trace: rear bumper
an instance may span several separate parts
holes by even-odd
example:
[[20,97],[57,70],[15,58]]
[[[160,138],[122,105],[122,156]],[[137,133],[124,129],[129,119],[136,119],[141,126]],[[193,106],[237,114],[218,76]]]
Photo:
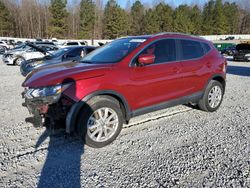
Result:
[[234,60],[245,61],[250,61],[250,56],[240,55],[235,55],[234,58]]

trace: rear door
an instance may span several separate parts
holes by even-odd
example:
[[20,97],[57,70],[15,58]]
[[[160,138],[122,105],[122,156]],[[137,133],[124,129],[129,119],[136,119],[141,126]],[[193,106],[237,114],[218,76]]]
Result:
[[[133,86],[130,92],[131,97],[135,99],[135,109],[142,108],[148,106],[155,105],[162,102],[177,98],[182,96],[182,90],[181,88],[183,84],[182,82],[181,67],[180,63],[176,59],[176,43],[174,39],[164,39],[155,42],[151,44],[147,47],[133,59],[132,63],[132,67],[130,68],[131,76],[130,75],[131,82],[130,82]],[[142,66],[139,66],[137,61],[140,54],[155,54],[155,60],[154,64]]]
[[202,89],[200,83],[204,83],[203,79],[205,78],[205,74],[209,71],[206,70],[211,66],[210,62],[206,59],[205,54],[205,52],[203,47],[202,42],[189,39],[180,39],[176,41],[178,41],[179,51],[179,59],[181,62],[182,69],[183,81],[185,84],[183,86],[183,90],[185,91],[185,95],[189,95],[198,91]]

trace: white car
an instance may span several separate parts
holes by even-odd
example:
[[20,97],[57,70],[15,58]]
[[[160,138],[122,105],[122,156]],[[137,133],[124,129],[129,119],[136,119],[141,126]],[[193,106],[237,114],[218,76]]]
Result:
[[39,45],[29,44],[31,43],[27,44],[23,47],[19,49],[13,50],[11,50],[4,54],[2,60],[3,58],[3,62],[8,65],[20,65],[22,61],[27,60],[38,58],[41,58],[50,53],[54,51],[58,50],[58,47],[51,45],[44,45],[46,44]]
[[88,44],[88,42],[86,41],[69,41],[65,42],[59,45],[62,49],[64,47],[67,46],[87,46]]
[[6,42],[2,41],[0,41],[0,45],[1,49],[4,49],[5,51],[9,49],[9,47]]

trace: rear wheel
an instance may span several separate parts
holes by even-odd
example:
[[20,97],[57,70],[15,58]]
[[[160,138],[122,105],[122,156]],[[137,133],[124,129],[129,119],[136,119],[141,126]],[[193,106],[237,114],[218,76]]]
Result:
[[203,96],[203,97],[198,103],[199,108],[205,111],[209,112],[213,112],[217,110],[220,106],[223,99],[224,91],[224,89],[221,83],[215,80],[212,80],[208,85]]
[[20,57],[15,60],[15,65],[16,65],[20,66],[21,64],[24,60],[24,58]]
[[111,97],[107,96],[97,96],[88,101],[84,108],[81,111],[79,115],[79,120],[77,126],[77,132],[83,139],[88,146],[96,148],[104,147],[114,141],[119,134],[122,128],[123,122],[123,115],[120,106],[119,102],[115,99]]

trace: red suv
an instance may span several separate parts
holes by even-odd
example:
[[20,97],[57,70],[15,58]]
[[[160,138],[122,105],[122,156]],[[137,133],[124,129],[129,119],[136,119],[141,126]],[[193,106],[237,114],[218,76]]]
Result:
[[118,39],[94,51],[85,57],[80,61],[50,66],[49,68],[39,69],[30,73],[23,84],[25,88],[23,95],[25,102],[24,104],[35,117],[38,124],[42,124],[47,120],[51,126],[59,121],[64,120],[66,123],[66,133],[76,133],[82,137],[86,144],[92,147],[102,147],[110,143],[117,137],[121,130],[123,123],[128,123],[131,118],[143,114],[176,105],[189,103],[196,104],[203,110],[212,112],[218,109],[222,101],[225,89],[226,65],[226,61],[224,57],[220,55],[211,42],[205,40],[199,37],[175,33],[163,33],[154,35],[127,37]]

